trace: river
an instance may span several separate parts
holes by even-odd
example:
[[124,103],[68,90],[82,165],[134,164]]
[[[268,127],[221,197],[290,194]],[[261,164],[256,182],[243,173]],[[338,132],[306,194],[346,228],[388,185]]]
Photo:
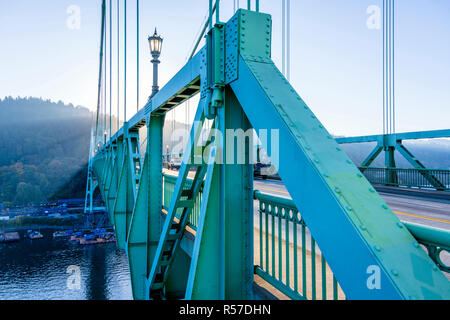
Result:
[[126,254],[116,248],[115,243],[110,243],[84,246],[72,243],[66,239],[53,239],[52,235],[55,230],[51,229],[44,229],[40,231],[45,237],[39,240],[30,240],[23,237],[24,231],[20,231],[21,241],[16,243],[0,244],[0,300],[124,300],[132,298],[130,278]]

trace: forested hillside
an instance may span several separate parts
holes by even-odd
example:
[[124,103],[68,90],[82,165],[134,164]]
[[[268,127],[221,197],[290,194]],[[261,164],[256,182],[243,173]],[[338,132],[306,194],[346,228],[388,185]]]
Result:
[[0,203],[20,204],[45,200],[49,198],[58,190],[69,182],[76,173],[86,165],[88,158],[91,121],[91,114],[87,108],[70,105],[66,105],[61,102],[56,103],[36,98],[15,98],[8,97],[0,101]]

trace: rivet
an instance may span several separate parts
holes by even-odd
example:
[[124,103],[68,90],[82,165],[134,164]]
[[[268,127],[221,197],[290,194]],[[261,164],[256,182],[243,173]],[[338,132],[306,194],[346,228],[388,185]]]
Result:
[[353,211],[352,207],[348,206],[345,208],[349,211]]
[[369,190],[372,194],[373,193],[376,191],[372,188],[369,188]]
[[391,272],[394,276],[398,276],[398,271],[394,269],[392,269]]
[[341,192],[341,190],[337,187],[334,189],[336,193],[340,194]]
[[377,245],[376,246],[375,244],[374,249],[379,252],[381,251],[381,248]]
[[350,160],[346,160],[347,164],[352,164],[352,162]]
[[432,269],[434,271],[438,271],[439,269],[435,264]]
[[339,151],[343,150],[339,147],[336,147],[337,152],[338,151]]
[[417,241],[413,243],[413,245],[415,248],[419,248],[420,246],[418,242]]
[[388,206],[385,204],[383,204],[382,207],[384,209],[388,209]]
[[368,229],[363,225],[360,226],[361,230],[363,230],[364,231]]
[[400,222],[398,222],[397,225],[399,228],[403,228],[403,224]]

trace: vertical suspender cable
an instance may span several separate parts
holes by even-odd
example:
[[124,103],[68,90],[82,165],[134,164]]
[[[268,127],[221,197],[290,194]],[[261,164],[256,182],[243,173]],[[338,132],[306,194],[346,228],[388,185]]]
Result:
[[127,105],[127,90],[126,86],[127,76],[127,0],[124,0],[124,122],[128,121],[127,120],[127,113],[126,109]]
[[389,19],[390,21],[389,14],[389,0],[386,0],[386,40],[385,38],[386,44],[385,52],[386,56],[386,118],[387,134],[391,133],[390,132],[390,119],[389,121],[390,115],[389,94]]
[[392,90],[391,92],[392,85],[391,81],[392,77],[391,70],[392,72],[391,50],[392,52],[391,41],[391,2],[392,1],[388,0],[388,22],[389,20],[388,29],[388,83],[389,115],[389,133],[392,133]]
[[102,139],[106,144],[106,137],[105,133],[107,126],[107,84],[106,86],[107,80],[107,40],[106,15],[106,11],[105,13],[105,18],[104,39],[105,39],[104,44],[105,51],[104,58],[104,71],[105,69],[104,76],[104,85],[103,83],[104,91],[104,124],[102,132]]
[[137,6],[137,13],[136,11],[137,19],[137,113],[139,110],[139,0],[136,0]]
[[220,0],[216,0],[216,23],[219,23],[220,21]]
[[291,26],[290,15],[290,0],[285,0],[287,1],[286,12],[286,74],[287,80],[291,81],[290,80],[290,49],[291,51],[290,44],[290,30]]
[[393,133],[397,132],[396,131],[395,124],[395,0],[392,0],[392,91],[393,99],[392,97],[393,103],[393,107],[392,105],[393,111],[392,121],[393,127]]
[[285,44],[286,38],[285,34],[286,28],[286,0],[282,0],[282,72],[285,76],[286,74],[286,61],[285,63],[286,55],[285,49],[286,47],[286,42]]
[[217,3],[215,1],[214,6],[212,6],[212,0],[210,0],[209,17],[205,23],[203,28],[201,32],[198,37],[198,38],[188,59],[186,60],[188,61],[193,57],[200,43],[203,38],[203,36],[207,30],[209,25],[209,29],[213,28],[212,27],[212,20],[211,18],[216,8]]
[[386,69],[385,71],[386,66],[385,65],[385,36],[386,24],[386,20],[385,7],[386,9],[385,2],[387,0],[383,0],[383,51],[382,53],[383,57],[383,134],[386,134],[386,101],[385,97],[386,91],[385,75]]
[[109,139],[111,139],[112,133],[112,4],[113,6],[112,0],[110,0],[109,13],[109,40],[109,55],[110,53],[109,60],[109,68],[110,72],[109,83],[109,99],[110,104],[109,125]]
[[96,121],[95,136],[98,137],[98,131],[99,113],[101,97],[101,87],[102,77],[103,49],[104,36],[105,18],[105,1],[107,0],[103,0],[102,3],[102,7],[101,38],[100,49],[99,78],[98,84],[97,105],[97,110]]
[[118,131],[120,127],[120,0],[117,0],[117,127],[116,131]]
[[212,29],[213,24],[212,17],[213,13],[213,9],[212,0],[209,0],[209,29]]
[[390,47],[390,0],[387,0],[387,38],[386,43],[387,49],[386,53],[387,61],[387,80],[386,78],[387,84],[387,107],[388,105],[387,114],[388,114],[387,118],[388,134],[390,134],[391,125],[390,120],[391,111],[390,100]]

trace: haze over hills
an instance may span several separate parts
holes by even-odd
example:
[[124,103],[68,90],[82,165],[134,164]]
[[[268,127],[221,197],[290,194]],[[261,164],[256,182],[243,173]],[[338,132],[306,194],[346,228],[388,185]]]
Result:
[[[90,131],[92,120],[92,113],[86,108],[60,102],[56,103],[38,98],[16,98],[8,97],[0,100],[0,203],[11,204],[22,204],[41,201],[53,198],[73,198],[84,197],[89,147]],[[450,139],[437,139],[431,140],[405,141],[405,144],[418,159],[429,168],[444,169],[450,169]],[[353,161],[358,164],[364,160],[374,147],[373,143],[342,145]],[[163,144],[165,153],[167,146],[171,147],[180,141],[180,135],[175,143],[170,140],[172,128],[179,129],[187,129],[186,124],[178,122],[173,123],[166,118]],[[407,168],[411,167],[398,152],[396,158],[398,167]],[[384,157],[383,153],[371,166],[384,167]],[[144,138],[141,142],[142,148],[146,148]]]
[[56,103],[38,98],[16,98],[8,97],[0,100],[0,202],[19,204],[40,201],[47,199],[62,186],[71,180],[74,175],[87,163],[88,159],[90,133],[92,114],[87,108],[68,105],[61,102]]

